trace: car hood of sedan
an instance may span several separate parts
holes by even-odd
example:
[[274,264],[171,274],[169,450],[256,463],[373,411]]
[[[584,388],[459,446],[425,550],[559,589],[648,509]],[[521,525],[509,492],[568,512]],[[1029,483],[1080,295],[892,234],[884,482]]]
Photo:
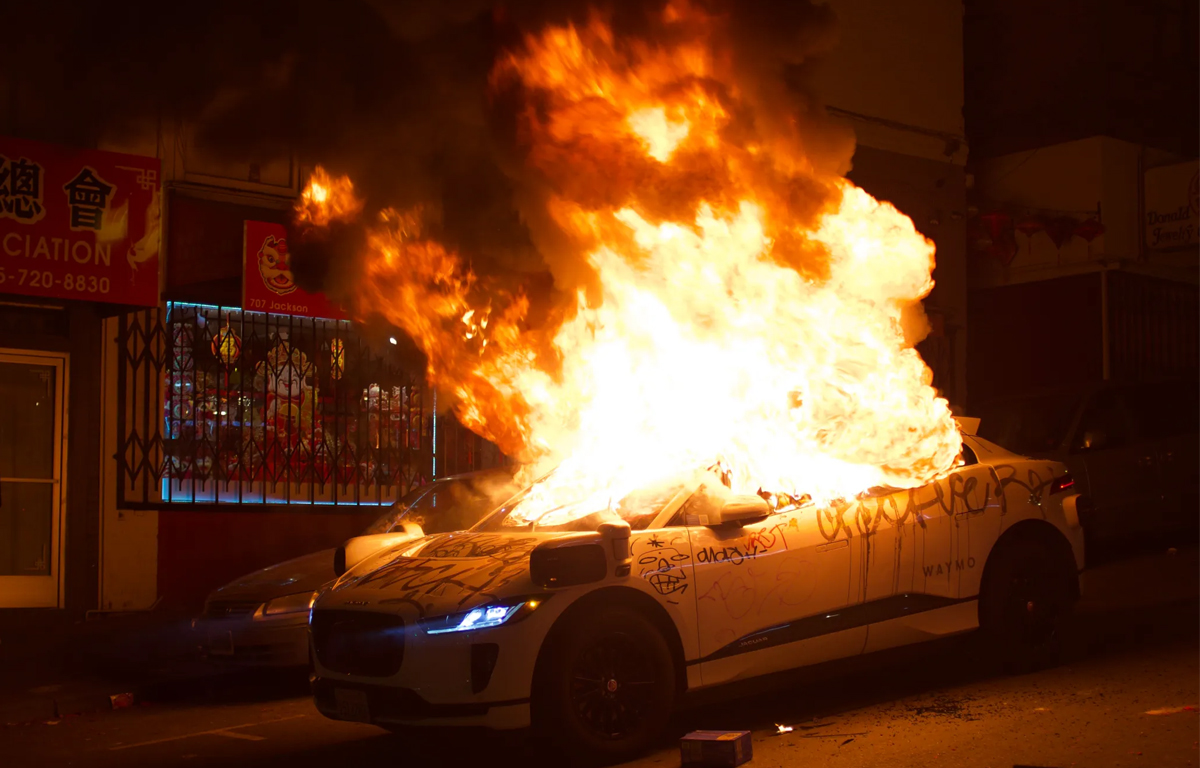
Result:
[[317,590],[323,585],[335,579],[333,549],[327,549],[273,565],[239,578],[215,591],[209,599],[260,599],[264,601],[290,594]]
[[538,544],[563,535],[552,533],[489,533],[461,532],[429,536],[377,555],[346,574],[321,599],[321,605],[332,608],[344,604],[360,606],[412,606],[423,616],[469,609],[490,600],[524,593],[533,589],[529,577],[529,555]]

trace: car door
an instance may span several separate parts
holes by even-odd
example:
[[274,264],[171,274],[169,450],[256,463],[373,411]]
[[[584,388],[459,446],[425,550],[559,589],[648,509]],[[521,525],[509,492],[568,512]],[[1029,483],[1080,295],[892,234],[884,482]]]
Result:
[[987,553],[999,535],[1000,523],[999,481],[990,466],[979,463],[972,448],[964,443],[962,465],[942,478],[915,488],[859,501],[855,519],[861,529],[858,541],[862,556],[863,605],[855,609],[869,626],[865,652],[872,652],[969,629],[977,624],[977,608],[962,598],[976,595]]
[[964,441],[962,466],[950,473],[949,478],[957,541],[954,566],[958,581],[958,598],[963,599],[977,596],[980,591],[983,568],[991,549],[1000,536],[1002,505],[999,478],[991,465],[979,462],[973,449]]
[[973,450],[964,443],[962,465],[945,476],[923,486],[856,502],[855,522],[858,527],[861,568],[862,603],[878,607],[874,614],[885,619],[897,611],[911,612],[920,606],[939,605],[933,601],[901,603],[893,599],[899,596],[926,595],[951,601],[976,593],[984,557],[1000,534],[998,480],[990,467],[979,463]]
[[1157,456],[1153,442],[1137,434],[1125,404],[1123,392],[1114,387],[1106,387],[1093,393],[1087,402],[1073,436],[1070,450],[1072,457],[1082,461],[1086,469],[1089,491],[1095,506],[1092,531],[1102,538],[1109,539],[1134,532],[1152,530],[1156,527],[1162,499]]
[[1156,513],[1146,509],[1146,517],[1155,519],[1166,531],[1197,527],[1200,502],[1200,438],[1200,397],[1196,382],[1172,381],[1143,385],[1126,391],[1125,404],[1131,414],[1139,441],[1145,444],[1145,454],[1152,457],[1156,465],[1161,503]]
[[853,626],[853,617],[844,611],[851,601],[851,532],[844,508],[840,511],[809,506],[772,514],[763,521],[743,526],[703,526],[685,505],[684,513],[693,553],[702,680],[705,686],[860,653],[865,641],[865,626]]

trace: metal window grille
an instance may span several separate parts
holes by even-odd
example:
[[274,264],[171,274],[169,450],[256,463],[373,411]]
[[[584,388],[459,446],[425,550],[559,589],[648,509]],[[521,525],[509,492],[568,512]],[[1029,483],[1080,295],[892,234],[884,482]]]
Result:
[[1123,380],[1152,379],[1162,377],[1196,377],[1200,355],[1200,295],[1195,285],[1114,270],[1107,273],[1109,304],[1108,318],[1111,355],[1111,372],[1114,379]]
[[165,310],[149,309],[121,316],[119,330],[120,366],[118,370],[119,500],[125,506],[176,504],[280,504],[387,505],[412,488],[440,476],[492,466],[502,460],[494,448],[447,417],[439,419],[419,372],[408,370],[391,359],[390,350],[371,350],[348,322],[259,313],[208,305],[168,303]]

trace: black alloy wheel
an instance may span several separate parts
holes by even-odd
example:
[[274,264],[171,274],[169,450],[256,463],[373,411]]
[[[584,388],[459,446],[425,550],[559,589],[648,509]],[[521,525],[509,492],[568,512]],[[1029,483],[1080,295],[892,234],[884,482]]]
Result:
[[575,658],[570,674],[570,688],[571,704],[576,718],[596,736],[613,741],[624,739],[637,732],[651,714],[656,702],[655,689],[658,684],[651,654],[644,648],[638,647],[636,640],[627,633],[617,631],[607,633],[596,639]]
[[588,754],[607,761],[630,757],[648,748],[669,720],[674,700],[676,682],[673,660],[665,640],[655,624],[638,611],[622,606],[607,606],[576,617],[547,640],[547,653],[539,668],[533,705],[535,722],[572,755]]
[[988,571],[981,601],[981,624],[996,659],[1007,672],[1026,672],[1052,665],[1057,661],[1062,623],[1070,607],[1073,592],[1070,581],[1073,575],[1053,548],[1041,539],[1030,538],[1016,541],[998,554],[998,559]]

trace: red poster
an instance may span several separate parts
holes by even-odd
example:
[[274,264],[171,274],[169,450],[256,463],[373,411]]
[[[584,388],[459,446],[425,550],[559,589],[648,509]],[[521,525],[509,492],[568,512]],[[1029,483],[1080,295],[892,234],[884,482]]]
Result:
[[271,313],[335,319],[347,319],[346,314],[322,293],[306,291],[296,285],[290,267],[285,228],[278,224],[246,220],[244,227],[243,309]]
[[154,307],[159,303],[160,204],[160,164],[157,159],[104,151],[78,149],[0,136],[0,293],[98,301]]

